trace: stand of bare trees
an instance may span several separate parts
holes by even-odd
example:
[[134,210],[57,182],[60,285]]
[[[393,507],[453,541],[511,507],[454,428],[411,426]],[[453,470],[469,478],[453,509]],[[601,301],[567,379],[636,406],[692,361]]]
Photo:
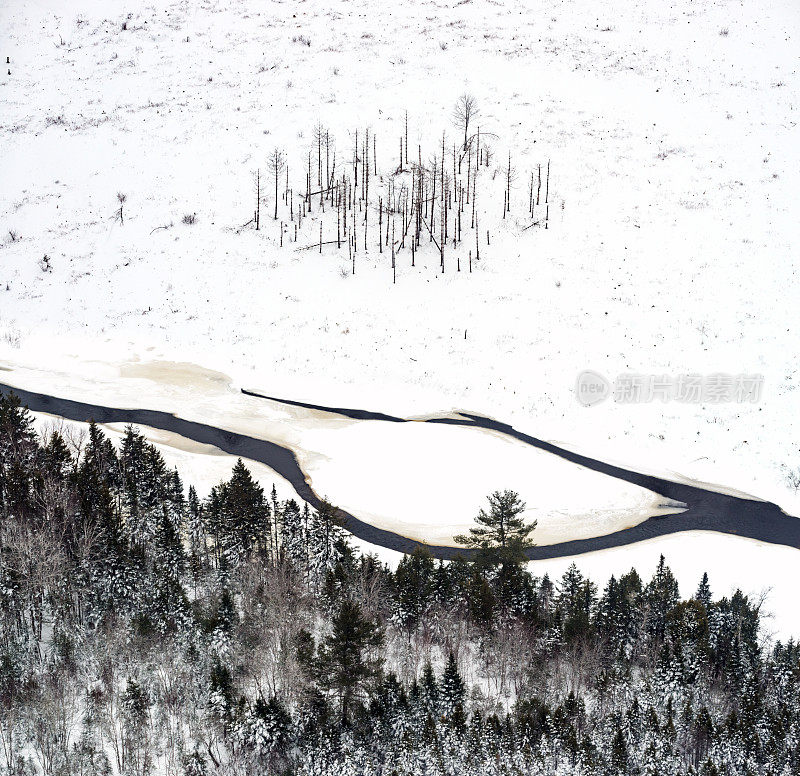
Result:
[[[490,143],[496,136],[478,126],[480,111],[475,97],[463,93],[453,108],[452,119],[459,140],[450,143],[445,131],[426,157],[421,141],[413,155],[409,150],[409,114],[405,111],[402,131],[397,142],[396,161],[388,171],[380,172],[377,159],[378,141],[372,129],[355,130],[344,154],[337,155],[336,139],[321,122],[313,128],[312,145],[305,155],[305,175],[301,187],[292,186],[286,152],[276,148],[267,159],[267,168],[274,186],[269,198],[261,184],[260,170],[256,170],[256,206],[252,223],[257,231],[260,227],[260,208],[265,199],[272,198],[273,221],[279,221],[279,211],[285,212],[279,223],[279,243],[301,251],[346,250],[350,275],[355,273],[358,251],[388,253],[393,283],[397,283],[398,267],[417,267],[419,260],[436,255],[440,274],[449,268],[460,273],[463,263],[469,273],[485,257],[480,248],[489,245],[490,230],[484,228],[484,242],[478,223],[494,223],[488,214],[495,196],[499,198],[502,180],[502,222],[511,214],[512,195],[519,176],[510,148],[503,168],[493,166],[494,151]],[[549,228],[550,160],[530,171],[526,222],[505,226],[525,231],[533,227]]]

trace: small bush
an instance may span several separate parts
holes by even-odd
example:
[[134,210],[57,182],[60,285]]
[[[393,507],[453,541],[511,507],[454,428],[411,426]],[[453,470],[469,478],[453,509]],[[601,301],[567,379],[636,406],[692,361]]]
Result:
[[182,219],[182,223],[187,225],[191,225],[195,224],[196,220],[196,213],[190,214],[185,214]]
[[787,486],[797,493],[800,489],[800,468],[792,469],[787,466],[784,466]]
[[21,333],[19,329],[10,325],[9,327],[0,329],[1,334],[0,339],[16,349],[20,348],[21,340]]

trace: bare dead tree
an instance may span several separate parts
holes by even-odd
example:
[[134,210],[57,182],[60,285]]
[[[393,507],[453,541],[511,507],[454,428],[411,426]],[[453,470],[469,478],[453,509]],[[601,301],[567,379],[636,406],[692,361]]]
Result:
[[453,119],[456,126],[463,131],[463,145],[462,150],[466,152],[469,140],[469,129],[473,119],[477,117],[479,111],[476,99],[471,95],[465,93],[459,97],[453,110]]
[[538,171],[537,175],[538,175],[537,189],[535,201],[535,206],[539,206],[540,202],[541,180],[541,164],[538,164],[537,167]]
[[286,163],[284,152],[276,147],[270,155],[268,162],[269,168],[274,177],[275,189],[275,197],[274,220],[277,220],[278,214],[278,202],[279,180],[280,175],[283,171]]
[[326,160],[326,188],[331,186],[330,154],[330,136],[328,130],[325,130],[325,138]]
[[503,216],[505,218],[506,213],[510,213],[510,196],[511,186],[516,178],[516,170],[511,161],[511,153],[509,150],[508,161],[506,169],[506,183],[505,206]]
[[114,218],[120,222],[120,225],[124,225],[123,210],[124,204],[127,199],[127,195],[119,191],[116,196],[120,206],[118,210],[114,213]]
[[322,166],[321,162],[322,150],[322,145],[325,140],[327,132],[321,123],[318,122],[313,129],[313,137],[317,146],[318,158],[318,179],[317,183],[320,188],[322,187]]
[[406,109],[405,114],[405,164],[408,165],[408,112]]

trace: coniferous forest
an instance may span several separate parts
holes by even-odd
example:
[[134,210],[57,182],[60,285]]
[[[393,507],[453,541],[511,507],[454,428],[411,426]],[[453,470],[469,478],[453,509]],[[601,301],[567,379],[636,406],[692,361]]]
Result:
[[159,451],[131,426],[118,447],[93,423],[79,446],[53,431],[41,438],[16,398],[0,398],[0,772],[84,776],[99,774],[313,774],[317,776],[450,774],[743,775],[800,773],[800,647],[764,639],[758,605],[740,593],[718,599],[707,576],[685,600],[664,558],[648,580],[623,569],[599,589],[573,565],[560,579],[536,578],[522,561],[522,550],[537,535],[519,519],[520,501],[509,490],[492,494],[471,536],[459,538],[475,552],[471,560],[435,561],[422,549],[392,569],[352,548],[332,504],[316,510],[264,491],[241,461],[205,499],[167,467]]

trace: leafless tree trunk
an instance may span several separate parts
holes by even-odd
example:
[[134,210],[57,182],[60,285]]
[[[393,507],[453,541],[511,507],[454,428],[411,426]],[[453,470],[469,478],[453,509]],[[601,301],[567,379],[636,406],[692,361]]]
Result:
[[453,111],[453,116],[454,122],[459,129],[463,131],[463,152],[467,151],[469,139],[469,128],[472,121],[479,113],[477,102],[473,96],[468,94],[462,94],[458,99]]
[[269,167],[274,176],[275,192],[274,221],[278,219],[278,195],[279,177],[285,166],[285,156],[283,152],[275,147],[269,158]]

